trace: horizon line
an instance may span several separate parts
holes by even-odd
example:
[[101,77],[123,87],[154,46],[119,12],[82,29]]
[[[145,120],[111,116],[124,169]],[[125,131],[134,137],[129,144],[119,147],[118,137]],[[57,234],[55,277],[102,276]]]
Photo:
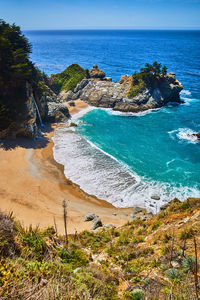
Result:
[[22,31],[59,31],[57,30],[62,31],[69,30],[73,31],[78,30],[82,31],[86,30],[90,31],[99,30],[106,30],[104,31],[113,30],[148,30],[152,30],[167,31],[165,30],[173,31],[177,30],[180,31],[189,30],[193,30],[197,31],[200,30],[200,26],[199,28],[190,27],[192,28],[186,28],[182,27],[184,28],[56,28],[41,28],[33,29],[35,28],[29,29],[22,29]]

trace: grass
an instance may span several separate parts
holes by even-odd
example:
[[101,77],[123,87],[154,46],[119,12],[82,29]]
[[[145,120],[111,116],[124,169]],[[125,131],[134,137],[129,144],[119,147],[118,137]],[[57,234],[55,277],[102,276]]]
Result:
[[[7,299],[127,299],[167,299],[169,292],[173,299],[187,299],[195,299],[195,290],[194,275],[196,271],[194,245],[194,235],[197,242],[197,249],[199,254],[200,244],[199,217],[186,224],[182,220],[187,217],[191,217],[199,212],[200,199],[190,199],[185,202],[189,208],[176,200],[172,202],[165,212],[152,217],[146,221],[134,220],[119,228],[111,229],[104,229],[98,232],[84,231],[77,236],[69,235],[69,241],[66,249],[65,237],[57,235],[52,227],[43,230],[30,227],[26,229],[11,217],[4,214],[0,214],[0,234],[1,238],[0,247],[0,299]],[[177,268],[170,265],[173,261],[177,262]]]

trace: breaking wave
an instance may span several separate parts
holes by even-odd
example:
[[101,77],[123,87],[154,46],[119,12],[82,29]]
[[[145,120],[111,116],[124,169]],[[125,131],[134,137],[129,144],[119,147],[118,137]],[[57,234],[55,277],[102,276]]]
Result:
[[[156,212],[162,205],[177,196],[181,201],[191,196],[200,196],[199,191],[195,188],[171,186],[170,184],[153,181],[139,176],[130,169],[129,166],[123,163],[104,151],[81,135],[72,129],[63,127],[59,127],[56,131],[53,139],[54,143],[54,156],[56,161],[64,165],[65,176],[78,185],[87,193],[91,195],[94,195],[103,200],[105,200],[117,207],[130,207],[138,205],[154,212]],[[156,201],[151,198],[154,195],[159,195],[160,200]]]

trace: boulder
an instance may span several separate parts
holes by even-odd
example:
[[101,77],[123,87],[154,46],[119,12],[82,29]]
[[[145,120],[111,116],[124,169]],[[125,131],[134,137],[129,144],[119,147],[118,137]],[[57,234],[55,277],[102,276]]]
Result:
[[49,102],[48,105],[48,113],[45,119],[45,121],[52,122],[66,122],[70,117],[69,111],[66,105],[59,103]]
[[105,78],[105,73],[99,69],[97,65],[92,66],[94,67],[89,71],[89,76],[90,78],[103,79]]
[[95,230],[96,228],[101,227],[103,226],[102,222],[99,216],[94,216],[96,217],[92,220],[93,224],[91,228],[91,230]]
[[117,227],[113,224],[104,224],[103,227],[108,228],[115,228]]
[[78,125],[76,123],[72,122],[70,123],[70,127],[77,127]]
[[88,213],[83,220],[83,222],[86,222],[91,221],[97,216],[93,213]]

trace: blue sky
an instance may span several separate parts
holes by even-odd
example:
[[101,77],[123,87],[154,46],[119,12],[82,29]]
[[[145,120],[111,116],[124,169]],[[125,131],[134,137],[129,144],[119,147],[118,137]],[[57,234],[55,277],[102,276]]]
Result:
[[33,0],[0,0],[0,17],[10,23],[15,23],[21,26],[22,30],[31,29],[102,29],[106,28],[110,29],[115,28],[126,29],[130,28],[143,29],[200,29],[200,0]]

